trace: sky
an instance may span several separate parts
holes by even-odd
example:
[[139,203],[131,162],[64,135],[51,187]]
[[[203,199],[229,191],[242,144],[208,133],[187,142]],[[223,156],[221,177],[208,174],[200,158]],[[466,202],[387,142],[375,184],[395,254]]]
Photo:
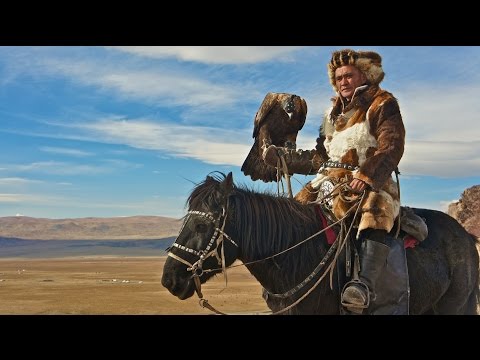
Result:
[[[232,172],[235,183],[255,190],[277,192],[277,183],[264,183],[245,176],[240,169],[253,143],[253,119],[267,92],[286,92],[302,96],[308,104],[307,120],[297,139],[297,149],[314,149],[320,123],[334,93],[328,79],[326,65],[333,51],[345,48],[376,51],[381,55],[385,78],[380,85],[398,99],[406,130],[406,149],[399,166],[402,205],[446,211],[448,204],[459,199],[465,188],[480,184],[480,47],[434,46],[364,46],[341,44],[337,46],[280,47],[276,46],[162,46],[112,47],[90,46],[0,46],[0,216],[26,216],[57,219],[67,218],[153,215],[180,218],[186,214],[185,202],[193,187],[213,171]],[[294,175],[292,182],[295,192],[315,176]]]

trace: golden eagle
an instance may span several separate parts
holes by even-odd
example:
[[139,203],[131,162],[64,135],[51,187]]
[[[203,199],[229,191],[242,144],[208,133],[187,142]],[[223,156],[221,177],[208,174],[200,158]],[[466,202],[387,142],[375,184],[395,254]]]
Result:
[[263,160],[262,153],[269,145],[273,145],[281,147],[295,147],[297,135],[304,125],[306,119],[307,109],[307,105],[305,100],[297,95],[286,93],[277,93],[269,92],[265,97],[260,107],[255,116],[254,123],[253,137],[255,141],[241,168],[242,172],[246,175],[251,176],[252,180],[262,180],[265,182],[277,181],[277,174],[276,169],[265,164]]

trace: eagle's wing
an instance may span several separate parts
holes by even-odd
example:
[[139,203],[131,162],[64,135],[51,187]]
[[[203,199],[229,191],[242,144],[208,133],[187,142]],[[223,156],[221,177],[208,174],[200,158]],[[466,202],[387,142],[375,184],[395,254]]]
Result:
[[259,109],[256,114],[254,121],[254,125],[253,136],[251,137],[256,138],[258,135],[258,133],[262,124],[263,124],[263,121],[274,106],[277,102],[278,96],[278,94],[270,92],[265,96],[265,97]]
[[300,131],[303,127],[305,123],[308,109],[307,106],[307,104],[304,98],[301,98],[301,122],[298,131]]

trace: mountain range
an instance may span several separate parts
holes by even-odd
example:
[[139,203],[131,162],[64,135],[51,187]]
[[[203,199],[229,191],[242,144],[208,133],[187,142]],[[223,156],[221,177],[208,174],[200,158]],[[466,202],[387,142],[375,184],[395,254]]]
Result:
[[107,218],[93,218],[51,219],[16,216],[14,217],[0,217],[0,258],[20,257],[25,258],[53,258],[77,256],[164,256],[166,248],[172,244],[179,232],[182,220],[157,216],[142,216]]
[[181,220],[172,218],[157,216],[141,216],[106,218],[95,218],[91,217],[85,218],[58,219],[35,218],[23,216],[16,216],[12,217],[0,217],[0,237],[9,238],[15,238],[33,240],[134,240],[157,239],[175,236],[178,234],[181,224]]

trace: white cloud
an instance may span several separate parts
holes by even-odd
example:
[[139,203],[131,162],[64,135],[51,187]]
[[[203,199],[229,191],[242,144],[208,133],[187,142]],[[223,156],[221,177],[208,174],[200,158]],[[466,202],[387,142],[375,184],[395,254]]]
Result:
[[477,98],[480,89],[477,85],[459,87],[452,86],[440,89],[414,86],[412,91],[399,94],[400,106],[407,133],[405,153],[400,165],[404,173],[412,175],[428,175],[446,177],[478,176],[480,172],[480,127],[478,123],[478,114],[480,110],[480,103]]
[[136,55],[146,57],[158,59],[173,58],[184,61],[191,61],[209,64],[249,64],[270,61],[286,61],[291,60],[290,54],[302,47],[255,46],[121,46],[113,48]]
[[407,135],[412,139],[418,140],[439,141],[458,141],[467,142],[478,141],[480,137],[480,128],[478,120],[478,114],[480,110],[480,103],[477,96],[480,92],[480,86],[475,85],[452,86],[447,89],[443,88],[439,89],[435,87],[415,87],[407,92],[398,94],[401,110],[407,131]]
[[451,203],[458,201],[458,199],[449,201],[447,200],[433,200],[429,201],[424,199],[418,201],[413,198],[411,199],[410,199],[408,204],[403,204],[401,205],[406,205],[410,207],[418,208],[431,209],[441,211],[446,213],[448,212],[448,208]]
[[14,186],[19,185],[43,183],[43,181],[30,179],[15,177],[11,177],[9,178],[0,178],[0,186]]
[[148,71],[142,72],[126,71],[122,73],[105,73],[99,76],[95,79],[83,79],[84,81],[111,88],[128,97],[133,97],[144,101],[149,100],[153,102],[159,102],[165,105],[202,106],[212,106],[217,105],[224,106],[233,104],[238,98],[240,94],[229,86],[214,83],[198,78],[186,76],[180,74],[174,75],[149,72]]
[[102,89],[113,91],[125,98],[133,99],[152,104],[159,104],[165,106],[184,106],[206,108],[221,106],[226,107],[236,103],[240,99],[245,100],[244,95],[250,93],[241,87],[235,87],[229,84],[223,84],[218,81],[213,82],[202,78],[196,74],[185,71],[176,71],[172,69],[157,67],[153,70],[135,69],[130,68],[125,65],[104,65],[100,63],[93,63],[86,61],[81,61],[47,58],[38,64],[42,72],[60,74],[85,85],[92,85]]
[[442,142],[420,141],[409,141],[406,145],[405,153],[400,164],[400,171],[407,175],[426,175],[444,177],[460,177],[477,176],[480,172],[480,141],[474,142],[462,142],[446,141]]
[[174,156],[197,159],[209,163],[218,164],[241,165],[249,151],[251,146],[241,143],[242,139],[248,139],[251,134],[237,130],[228,130],[204,127],[190,127],[163,123],[155,123],[143,120],[120,121],[108,120],[102,120],[95,123],[68,125],[64,125],[75,127],[76,131],[83,130],[90,136],[100,141],[125,144],[137,148],[162,151]]
[[44,146],[43,146],[39,148],[39,150],[44,152],[57,154],[66,155],[77,157],[83,157],[95,155],[93,153],[81,150],[65,148],[56,147]]
[[[258,107],[266,91],[275,91],[279,76],[289,79],[297,73],[262,77],[257,71],[250,71],[240,77],[232,76],[232,72],[221,68],[213,70],[206,68],[158,63],[150,61],[141,63],[125,59],[98,58],[93,61],[90,54],[78,55],[83,53],[81,48],[74,48],[62,55],[48,48],[43,52],[39,49],[16,59],[14,66],[19,74],[27,74],[41,81],[50,77],[64,77],[75,83],[93,87],[100,91],[106,91],[122,99],[137,101],[146,104],[178,110],[183,121],[202,124],[215,122],[220,125],[231,122],[232,114],[237,118],[243,114],[249,119],[253,119],[256,110],[251,104],[258,102]],[[128,47],[129,51],[157,54],[156,56],[183,56],[208,62],[212,59],[236,62],[253,62],[283,59],[299,47],[235,47]],[[310,116],[315,113],[318,103],[312,102],[310,109]]]
[[217,72],[215,76],[208,72],[156,64],[140,65],[126,61],[117,62],[100,58],[95,59],[86,55],[80,58],[73,55],[67,56],[57,56],[48,49],[44,53],[37,49],[37,53],[30,51],[28,55],[10,58],[8,65],[18,77],[27,75],[40,82],[53,76],[66,78],[75,83],[94,87],[100,91],[112,92],[123,99],[133,100],[152,105],[171,107],[187,106],[201,112],[210,109],[229,108],[246,98],[254,99],[259,89],[255,86],[249,85],[247,79],[243,81],[248,85],[242,85],[238,83],[232,84],[230,80],[223,77]]
[[83,174],[87,175],[92,174],[102,174],[110,172],[111,170],[104,167],[91,165],[79,164],[75,164],[62,162],[52,161],[46,161],[42,162],[35,162],[28,164],[18,164],[9,166],[9,169],[13,171],[26,172],[38,172],[51,174],[64,175],[78,175]]
[[39,204],[55,204],[59,202],[62,198],[61,197],[30,194],[6,193],[0,193],[0,203],[24,203],[28,204],[32,203]]
[[[117,216],[130,216],[142,214],[157,215],[179,218],[185,214],[182,207],[177,204],[183,204],[185,200],[183,197],[170,197],[158,199],[144,199],[137,201],[128,202],[124,201],[101,201],[84,197],[80,198],[44,195],[13,193],[0,193],[0,204],[7,205],[4,210],[0,205],[0,216],[11,216],[11,211],[8,205],[20,206],[25,206],[28,210],[23,210],[22,213],[27,213],[31,216],[40,217],[45,217],[45,210],[60,209],[56,213],[61,214],[60,218],[69,217],[83,217],[86,215],[72,215],[75,214],[84,214],[86,209],[88,216],[104,216],[106,209],[109,214],[121,213]],[[64,208],[68,209],[68,215],[66,215]],[[35,207],[41,207],[40,211]],[[53,218],[58,218],[59,216],[53,216]]]

